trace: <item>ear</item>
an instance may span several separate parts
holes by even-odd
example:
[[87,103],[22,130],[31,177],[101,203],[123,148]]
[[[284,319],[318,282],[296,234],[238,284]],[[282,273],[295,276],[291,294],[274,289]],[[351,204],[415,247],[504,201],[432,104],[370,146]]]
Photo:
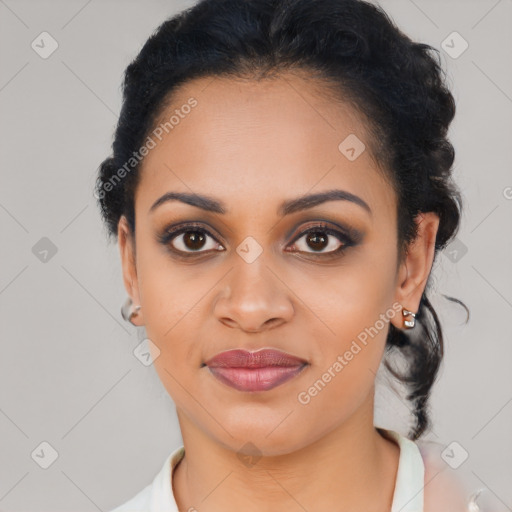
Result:
[[[137,276],[135,253],[135,242],[126,217],[122,215],[118,224],[118,241],[120,252],[124,285],[127,292],[131,298],[134,306],[141,305]],[[137,314],[132,317],[132,321],[135,325],[140,326],[144,325],[143,320],[143,313],[141,308]]]
[[[432,267],[435,251],[435,244],[437,232],[439,224],[439,217],[435,212],[419,213],[415,220],[418,227],[417,237],[409,246],[405,257],[398,270],[395,295],[395,301],[400,303],[403,308],[416,313]],[[402,314],[396,315],[390,320],[394,326],[401,329],[404,327]]]

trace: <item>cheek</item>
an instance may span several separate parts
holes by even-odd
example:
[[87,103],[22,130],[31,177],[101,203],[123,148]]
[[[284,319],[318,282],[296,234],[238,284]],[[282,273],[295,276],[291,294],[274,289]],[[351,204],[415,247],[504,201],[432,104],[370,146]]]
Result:
[[318,318],[322,320],[325,328],[317,320],[306,322],[307,337],[316,343],[313,359],[315,363],[310,381],[313,387],[310,394],[305,388],[305,402],[311,398],[311,404],[326,406],[330,403],[337,403],[340,415],[357,406],[368,394],[371,389],[384,352],[386,339],[389,328],[389,320],[395,316],[397,310],[393,308],[395,260],[396,256],[392,248],[385,250],[365,250],[346,259],[344,264],[329,275],[315,276],[314,282],[303,283],[303,290],[318,290],[307,295],[305,301]]
[[[336,345],[338,349],[343,349],[346,344],[370,327],[391,307],[395,292],[394,286],[396,261],[394,251],[375,248],[377,244],[372,244],[371,248],[358,248],[344,260],[342,265],[327,272],[310,274],[304,273],[306,277],[301,278],[300,288],[304,291],[311,290],[305,294],[304,300],[324,323],[328,330],[322,329],[323,333],[328,332],[329,346]],[[383,329],[379,322],[379,330]]]
[[165,248],[141,234],[141,239],[137,243],[141,245],[137,255],[137,270],[141,300],[144,305],[144,319],[147,333],[151,332],[159,342],[165,345],[168,339],[172,339],[180,328],[182,322],[188,322],[190,318],[194,316],[194,309],[213,283],[213,277],[205,273],[200,280],[196,278],[197,271],[195,271],[193,266],[173,261],[171,255],[167,253]]
[[[377,308],[372,309],[367,305],[366,315],[355,308],[348,317],[342,312],[337,323],[332,322],[337,336],[330,341],[317,341],[317,351],[314,357],[315,363],[310,369],[310,375],[296,395],[297,411],[306,424],[317,434],[318,429],[325,433],[352,416],[368,399],[370,393],[372,393],[376,375],[383,356],[388,328],[388,324],[377,317],[377,322],[368,320]],[[318,418],[322,418],[321,424],[318,423]]]
[[171,261],[170,257],[158,248],[151,247],[140,251],[137,264],[141,301],[144,305],[144,323],[147,336],[158,349],[154,351],[157,356],[154,360],[154,366],[167,388],[179,386],[171,376],[172,374],[180,383],[192,369],[196,370],[200,366],[193,340],[197,337],[202,322],[199,315],[202,300],[214,284],[214,276],[206,275],[201,280],[194,277],[193,270],[181,268]]

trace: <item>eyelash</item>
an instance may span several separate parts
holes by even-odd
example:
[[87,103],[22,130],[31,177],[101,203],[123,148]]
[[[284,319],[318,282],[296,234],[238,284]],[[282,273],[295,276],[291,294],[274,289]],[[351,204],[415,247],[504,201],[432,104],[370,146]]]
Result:
[[[302,238],[306,235],[318,232],[336,237],[341,243],[340,247],[334,250],[325,253],[317,252],[298,251],[309,255],[315,258],[334,258],[342,254],[346,249],[357,244],[361,236],[359,232],[349,229],[352,233],[351,235],[335,229],[324,223],[318,222],[300,233],[291,244],[294,245]],[[182,234],[190,232],[196,232],[210,237],[216,241],[220,245],[221,245],[211,233],[199,224],[192,223],[178,226],[164,230],[162,234],[158,236],[158,241],[169,248],[173,253],[184,259],[196,257],[202,254],[209,254],[213,250],[185,251],[172,247],[171,242],[177,237]]]

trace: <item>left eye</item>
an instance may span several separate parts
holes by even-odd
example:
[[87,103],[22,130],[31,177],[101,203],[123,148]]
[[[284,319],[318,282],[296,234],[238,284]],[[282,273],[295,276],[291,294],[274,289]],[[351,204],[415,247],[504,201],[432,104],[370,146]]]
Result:
[[[309,230],[304,233],[294,242],[293,246],[298,248],[299,251],[313,253],[332,253],[336,252],[344,246],[348,244],[346,238],[343,234],[331,229],[319,227]],[[313,251],[308,251],[309,247]]]

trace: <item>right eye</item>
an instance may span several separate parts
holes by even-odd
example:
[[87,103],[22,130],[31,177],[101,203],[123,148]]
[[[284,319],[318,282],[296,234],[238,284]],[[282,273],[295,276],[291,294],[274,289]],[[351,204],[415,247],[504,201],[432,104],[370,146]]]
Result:
[[193,224],[179,226],[166,230],[160,238],[161,243],[169,247],[175,252],[188,255],[200,254],[214,250],[219,251],[225,248],[219,243],[216,240],[210,232],[203,228]]

